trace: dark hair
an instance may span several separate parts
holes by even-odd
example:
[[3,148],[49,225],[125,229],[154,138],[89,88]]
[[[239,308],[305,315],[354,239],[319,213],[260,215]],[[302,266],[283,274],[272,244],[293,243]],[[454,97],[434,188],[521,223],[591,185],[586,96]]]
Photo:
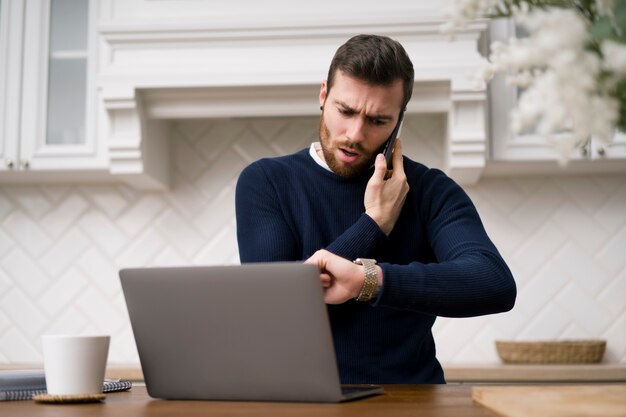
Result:
[[414,72],[413,65],[405,50],[400,43],[386,36],[372,35],[361,35],[353,36],[337,50],[331,62],[327,79],[327,93],[331,89],[336,71],[340,70],[351,76],[373,85],[390,85],[399,78],[403,81],[403,109],[411,98],[414,80]]

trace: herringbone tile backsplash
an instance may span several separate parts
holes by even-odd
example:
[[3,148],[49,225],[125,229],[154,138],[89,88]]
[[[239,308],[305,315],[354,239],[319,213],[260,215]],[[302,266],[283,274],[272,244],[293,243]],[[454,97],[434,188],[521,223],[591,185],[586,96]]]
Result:
[[[76,185],[0,185],[0,363],[41,363],[40,335],[47,333],[102,332],[112,335],[109,364],[138,364],[137,355],[117,274],[120,267],[147,265],[225,264],[238,262],[234,214],[234,187],[241,168],[260,157],[285,154],[307,146],[317,135],[317,117],[182,121],[173,123],[171,139],[173,187],[169,192],[142,192],[120,184]],[[485,179],[467,190],[477,206],[488,231],[512,269],[518,284],[518,302],[511,313],[468,319],[439,319],[435,326],[439,359],[445,364],[498,362],[493,341],[501,339],[607,338],[608,344],[605,361],[626,363],[626,178],[622,176],[568,176],[551,178],[542,177]],[[432,166],[442,166],[445,119],[440,115],[408,116],[403,128],[404,148],[408,156]]]

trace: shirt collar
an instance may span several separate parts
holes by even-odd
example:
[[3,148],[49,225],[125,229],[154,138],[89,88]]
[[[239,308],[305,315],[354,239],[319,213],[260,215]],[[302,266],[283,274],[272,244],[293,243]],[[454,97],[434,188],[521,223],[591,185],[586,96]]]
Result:
[[310,147],[309,152],[310,155],[315,162],[322,167],[327,170],[331,172],[333,172],[332,171],[327,164],[324,159],[322,159],[319,155],[317,151],[321,149],[321,145],[320,142],[313,142]]

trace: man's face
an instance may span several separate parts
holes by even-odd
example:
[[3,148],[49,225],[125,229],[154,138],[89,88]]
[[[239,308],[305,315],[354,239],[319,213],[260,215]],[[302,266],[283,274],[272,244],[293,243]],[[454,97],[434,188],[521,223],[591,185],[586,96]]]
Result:
[[334,173],[346,177],[352,177],[363,173],[372,165],[376,156],[396,125],[400,113],[403,96],[403,86],[401,78],[389,86],[371,85],[337,70],[331,90],[328,92],[326,82],[322,83],[319,98],[323,111],[320,123],[320,140],[325,161]]

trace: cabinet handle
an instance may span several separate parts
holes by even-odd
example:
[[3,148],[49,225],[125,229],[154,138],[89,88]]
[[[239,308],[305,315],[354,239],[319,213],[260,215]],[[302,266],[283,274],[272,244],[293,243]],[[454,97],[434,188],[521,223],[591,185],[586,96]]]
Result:
[[21,159],[20,164],[21,169],[27,169],[29,168],[29,164],[28,160],[22,160]]
[[14,164],[13,160],[9,159],[6,159],[5,161],[5,165],[8,169],[12,169],[14,168]]
[[605,148],[601,147],[597,149],[597,151],[598,155],[603,156],[605,156],[606,153]]

